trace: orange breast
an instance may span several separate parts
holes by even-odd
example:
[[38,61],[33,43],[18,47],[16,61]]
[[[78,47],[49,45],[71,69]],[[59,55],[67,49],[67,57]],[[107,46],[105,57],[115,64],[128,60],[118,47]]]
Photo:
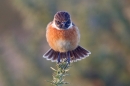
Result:
[[73,50],[77,47],[79,42],[80,36],[79,32],[77,27],[73,26],[72,28],[65,30],[57,30],[56,28],[52,27],[51,23],[50,25],[48,25],[46,34],[47,40],[50,46],[53,50],[61,52],[65,52]]

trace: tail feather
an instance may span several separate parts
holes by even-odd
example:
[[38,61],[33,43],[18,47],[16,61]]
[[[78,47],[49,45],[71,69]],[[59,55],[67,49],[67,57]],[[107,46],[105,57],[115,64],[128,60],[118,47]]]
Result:
[[75,59],[74,56],[73,52],[71,50],[70,53],[71,60],[74,60]]
[[58,54],[58,52],[55,52],[55,54],[52,60],[54,61],[57,60]]
[[53,51],[51,48],[48,52],[47,50],[47,53],[44,54],[44,58],[47,58],[47,60],[50,59]]
[[79,45],[79,48],[82,54],[83,53],[85,55],[87,55],[88,51],[87,51],[81,47]]
[[63,58],[65,54],[64,53],[60,53],[60,59],[64,59]]
[[73,51],[74,57],[74,62],[77,58],[77,60],[81,58],[77,55],[79,54],[74,51],[76,50]]
[[53,50],[48,58],[53,58],[54,53]]
[[71,51],[72,55],[71,59],[69,59],[74,61],[76,58],[76,57],[73,51]]
[[75,51],[79,56],[80,57],[84,57],[84,55],[80,49],[78,48],[76,48]]
[[76,48],[76,52],[78,53],[80,57],[84,57],[84,55],[80,49],[78,48]]
[[60,54],[60,58],[61,60],[65,58],[67,58],[67,53],[65,52],[66,53],[63,52],[61,53]]
[[[79,60],[84,59],[84,58],[90,56],[88,55],[92,53],[91,52],[85,49],[80,46],[78,46],[75,50],[69,51],[68,51],[70,54],[70,61],[73,62],[74,61],[75,62]],[[48,60],[51,60],[53,62],[57,62],[58,56],[59,54],[60,56],[60,60],[67,58],[68,58],[67,52],[59,52],[55,51],[52,49],[49,50],[42,56]]]
[[63,53],[63,58],[62,56],[63,59],[67,57],[67,53]]
[[50,49],[43,55],[46,56],[50,56],[52,49]]

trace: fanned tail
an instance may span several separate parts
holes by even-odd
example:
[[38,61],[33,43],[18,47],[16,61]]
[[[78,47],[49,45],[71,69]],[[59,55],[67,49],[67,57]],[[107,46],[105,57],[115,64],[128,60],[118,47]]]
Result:
[[[78,46],[75,50],[69,51],[68,51],[70,54],[70,60],[71,62],[75,62],[79,60],[83,59],[89,56],[90,53],[91,55],[91,52],[85,49],[80,46]],[[58,61],[58,57],[60,54],[60,58],[61,62],[63,59],[67,59],[68,57],[67,52],[59,52],[52,50],[54,49],[50,49],[42,56],[48,60],[51,60],[53,62],[57,62]]]

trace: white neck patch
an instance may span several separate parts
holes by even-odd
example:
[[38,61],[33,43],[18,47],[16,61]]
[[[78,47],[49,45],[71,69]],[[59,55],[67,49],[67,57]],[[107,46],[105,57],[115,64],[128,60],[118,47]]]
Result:
[[[53,27],[59,30],[63,30],[59,28],[58,28],[53,20],[52,27]],[[72,21],[70,25],[67,29],[69,29],[73,26],[72,23]]]

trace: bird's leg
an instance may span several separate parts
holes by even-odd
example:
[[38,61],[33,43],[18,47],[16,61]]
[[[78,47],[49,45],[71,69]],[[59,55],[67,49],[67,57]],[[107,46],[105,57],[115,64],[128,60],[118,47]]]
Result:
[[70,52],[68,50],[67,55],[68,53],[68,58],[67,59],[69,65],[70,63]]
[[60,51],[58,54],[58,60],[57,58],[59,64],[60,62]]

